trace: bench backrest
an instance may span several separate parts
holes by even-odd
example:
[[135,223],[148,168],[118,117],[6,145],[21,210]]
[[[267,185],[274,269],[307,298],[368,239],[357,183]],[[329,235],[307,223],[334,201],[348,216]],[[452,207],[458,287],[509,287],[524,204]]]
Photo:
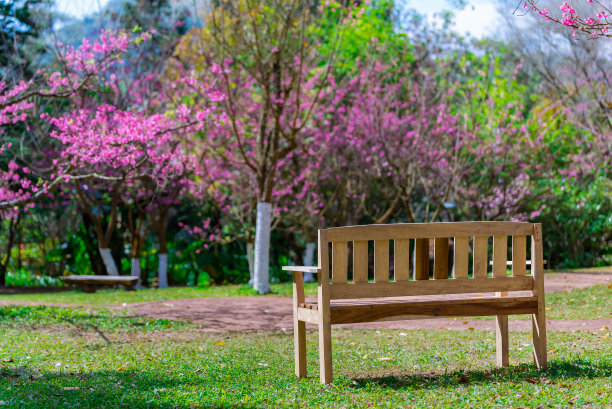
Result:
[[[365,298],[470,293],[533,290],[541,287],[535,280],[540,281],[543,270],[541,228],[539,224],[513,222],[458,222],[454,223],[424,223],[352,226],[319,230],[319,265],[321,271],[319,284],[329,288],[329,299]],[[527,239],[531,239],[531,275],[527,275]],[[511,276],[507,276],[508,238],[511,237]],[[368,281],[371,253],[373,254],[373,282]],[[430,279],[430,249],[433,245],[433,275]],[[472,277],[468,275],[470,247],[472,250]],[[449,244],[452,239],[453,249],[449,255]],[[490,240],[492,244],[491,255],[488,248]],[[353,272],[349,277],[349,263]],[[492,269],[488,264],[492,258]],[[390,271],[394,275],[391,282]],[[352,262],[348,261],[352,253]],[[448,267],[452,260],[452,269]]]

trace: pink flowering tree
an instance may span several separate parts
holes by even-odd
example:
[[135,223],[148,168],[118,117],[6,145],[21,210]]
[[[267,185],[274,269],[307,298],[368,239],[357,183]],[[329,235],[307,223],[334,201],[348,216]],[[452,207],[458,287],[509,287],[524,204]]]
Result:
[[580,5],[579,9],[584,10],[580,13],[575,7],[567,2],[563,2],[559,7],[560,13],[539,6],[537,0],[521,0],[522,8],[536,13],[546,20],[560,25],[566,27],[571,30],[574,37],[579,33],[592,37],[612,37],[612,6],[603,1],[595,0],[579,0],[574,3]]
[[220,7],[214,9],[209,22],[211,36],[213,40],[214,54],[223,63],[216,69],[226,97],[224,109],[230,132],[226,139],[231,145],[230,149],[215,152],[251,174],[252,195],[257,199],[254,268],[254,288],[262,294],[269,292],[269,271],[270,235],[273,219],[273,206],[275,191],[284,189],[278,187],[286,157],[309,141],[304,138],[304,130],[308,125],[312,112],[319,100],[322,87],[327,78],[327,68],[315,71],[319,66],[330,67],[320,60],[308,39],[308,26],[315,21],[311,12],[296,1],[263,0],[259,1],[243,0],[234,8]]

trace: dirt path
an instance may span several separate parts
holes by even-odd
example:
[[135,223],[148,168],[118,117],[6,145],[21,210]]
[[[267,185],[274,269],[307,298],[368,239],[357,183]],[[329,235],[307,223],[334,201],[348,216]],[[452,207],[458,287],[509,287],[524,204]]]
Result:
[[[140,315],[161,319],[190,321],[195,323],[204,324],[209,331],[283,330],[293,328],[292,301],[290,297],[254,297],[236,297],[185,299],[178,300],[132,304],[126,307]],[[336,326],[343,328],[404,329],[417,329],[494,330],[495,320],[468,320],[465,325],[463,319],[420,319],[407,321],[394,321],[377,323],[349,324]],[[600,273],[593,274],[558,273],[546,275],[546,293],[584,288],[599,284],[612,283],[612,274]],[[604,326],[612,328],[612,320],[606,319],[597,320],[548,320],[548,329],[565,331],[576,330],[595,331]],[[526,320],[511,320],[509,325],[511,330],[522,330],[531,329],[531,322]]]

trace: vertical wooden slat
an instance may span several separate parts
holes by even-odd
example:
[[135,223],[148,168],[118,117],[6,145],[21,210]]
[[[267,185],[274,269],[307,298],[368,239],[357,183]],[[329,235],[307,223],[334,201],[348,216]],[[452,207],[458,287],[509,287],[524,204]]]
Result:
[[394,281],[407,281],[410,279],[409,264],[409,239],[394,239]]
[[448,254],[449,238],[435,238],[434,245],[434,279],[448,279]]
[[474,239],[474,243],[473,248],[474,252],[473,257],[473,278],[487,278],[488,258],[488,236],[475,236]]
[[469,249],[469,237],[454,237],[454,261],[453,276],[455,279],[460,278],[468,278],[468,267],[469,259],[468,255]]
[[348,249],[347,242],[344,241],[340,242],[332,242],[332,283],[347,283],[348,258]]
[[494,236],[493,241],[493,277],[505,277],[507,274],[507,236]]
[[374,282],[380,282],[389,281],[389,240],[374,240]]
[[429,279],[429,238],[415,238],[414,264],[415,276],[415,280],[425,280]]
[[299,272],[293,272],[293,303],[294,325],[294,349],[295,371],[297,378],[305,378],[307,374],[306,359],[306,331],[305,322],[298,320],[298,306],[306,301],[305,300],[303,278],[303,273]]
[[[498,367],[505,367],[509,365],[509,343],[508,320],[508,315],[498,315],[496,318],[496,358]],[[507,277],[507,236],[493,236],[493,277]],[[504,297],[509,293],[505,292],[496,292],[496,297]]]
[[319,230],[318,245],[318,265],[320,268],[320,274],[318,274],[318,307],[319,321],[318,325],[319,335],[319,344],[320,382],[325,385],[332,382],[333,373],[332,364],[330,306],[329,279],[329,256],[327,234],[327,230]]
[[546,369],[547,365],[547,338],[546,333],[545,302],[543,256],[542,229],[541,224],[534,224],[534,233],[532,237],[531,256],[531,266],[534,283],[533,295],[537,296],[538,300],[538,306],[537,313],[532,315],[534,358],[536,366],[540,369]]
[[526,276],[526,236],[512,236],[512,276]]
[[354,283],[363,283],[368,282],[368,241],[354,241],[353,244],[353,279]]

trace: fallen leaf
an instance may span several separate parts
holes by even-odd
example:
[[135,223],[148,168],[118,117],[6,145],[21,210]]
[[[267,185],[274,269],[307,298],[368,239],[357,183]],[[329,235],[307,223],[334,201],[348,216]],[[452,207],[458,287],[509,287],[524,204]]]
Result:
[[482,294],[478,294],[477,297],[484,297],[484,295]]
[[530,378],[525,378],[525,381],[532,384],[536,384],[540,383],[540,381]]
[[573,404],[574,402],[580,398],[580,395],[577,395],[575,396],[568,401],[569,404]]
[[558,387],[568,388],[570,385],[564,382],[560,382],[558,385],[560,386]]
[[468,321],[463,321],[462,324],[468,324]]
[[215,345],[224,346],[225,344],[225,342],[221,341],[219,341],[215,343],[217,344]]
[[270,312],[268,311],[270,310],[267,309],[263,310],[264,315],[265,314],[268,314]]
[[377,360],[382,361],[387,361],[393,359],[389,357],[382,357]]
[[10,358],[6,358],[2,360],[4,361],[2,362],[10,363],[14,362],[14,360]]
[[555,352],[555,349],[552,349],[546,352],[549,354],[551,354]]
[[546,307],[545,310],[547,311],[551,310],[551,307]]
[[610,289],[612,289],[612,284],[609,284],[608,287]]
[[474,328],[472,327],[468,327],[469,332],[470,331],[474,331]]
[[600,331],[609,331],[609,328],[606,326],[602,326],[600,329]]

